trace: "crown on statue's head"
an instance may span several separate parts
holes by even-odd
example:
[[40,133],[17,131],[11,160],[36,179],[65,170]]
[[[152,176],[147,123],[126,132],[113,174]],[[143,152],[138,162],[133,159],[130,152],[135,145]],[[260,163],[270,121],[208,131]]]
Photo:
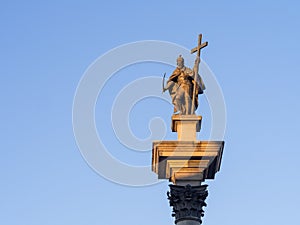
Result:
[[182,55],[179,55],[178,59],[177,57],[177,63],[179,61],[184,62],[184,57],[183,59]]

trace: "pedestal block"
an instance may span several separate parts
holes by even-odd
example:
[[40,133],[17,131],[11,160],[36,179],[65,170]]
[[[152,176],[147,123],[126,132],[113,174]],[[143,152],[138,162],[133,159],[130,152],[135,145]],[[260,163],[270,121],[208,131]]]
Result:
[[202,118],[201,116],[193,115],[173,115],[172,118],[172,124],[171,126],[172,132],[177,132],[179,141],[195,141],[196,139],[196,132],[199,132],[201,128],[201,122]]

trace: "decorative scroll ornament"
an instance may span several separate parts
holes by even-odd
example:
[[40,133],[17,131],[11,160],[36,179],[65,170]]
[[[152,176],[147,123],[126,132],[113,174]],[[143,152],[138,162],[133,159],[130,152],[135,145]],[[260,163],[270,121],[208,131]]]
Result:
[[175,217],[175,223],[185,220],[195,220],[202,223],[201,217],[205,216],[204,215],[204,211],[202,208],[206,206],[205,200],[208,195],[208,191],[206,189],[208,185],[192,186],[188,184],[187,186],[169,185],[171,190],[167,192],[169,203],[173,207],[173,211],[172,216]]

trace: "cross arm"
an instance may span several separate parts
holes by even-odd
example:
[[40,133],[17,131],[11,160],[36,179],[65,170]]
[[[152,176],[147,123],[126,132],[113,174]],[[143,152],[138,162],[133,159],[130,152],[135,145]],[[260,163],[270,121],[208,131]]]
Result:
[[198,51],[198,48],[200,50],[205,47],[208,46],[208,42],[205,42],[203,43],[199,46],[196,47],[191,50],[191,54],[192,54]]

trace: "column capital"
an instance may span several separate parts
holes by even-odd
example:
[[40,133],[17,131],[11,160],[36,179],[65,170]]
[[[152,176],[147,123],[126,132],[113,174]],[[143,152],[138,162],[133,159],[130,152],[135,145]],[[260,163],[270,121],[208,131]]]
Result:
[[[202,208],[206,206],[205,200],[208,195],[207,187],[208,185],[193,186],[189,185],[184,186],[174,185],[169,185],[171,190],[167,192],[169,203],[173,207],[173,211],[172,216],[175,217],[175,224],[192,224],[196,225],[202,223],[201,219],[204,215],[204,211]],[[189,222],[187,223],[187,221],[191,221]]]

